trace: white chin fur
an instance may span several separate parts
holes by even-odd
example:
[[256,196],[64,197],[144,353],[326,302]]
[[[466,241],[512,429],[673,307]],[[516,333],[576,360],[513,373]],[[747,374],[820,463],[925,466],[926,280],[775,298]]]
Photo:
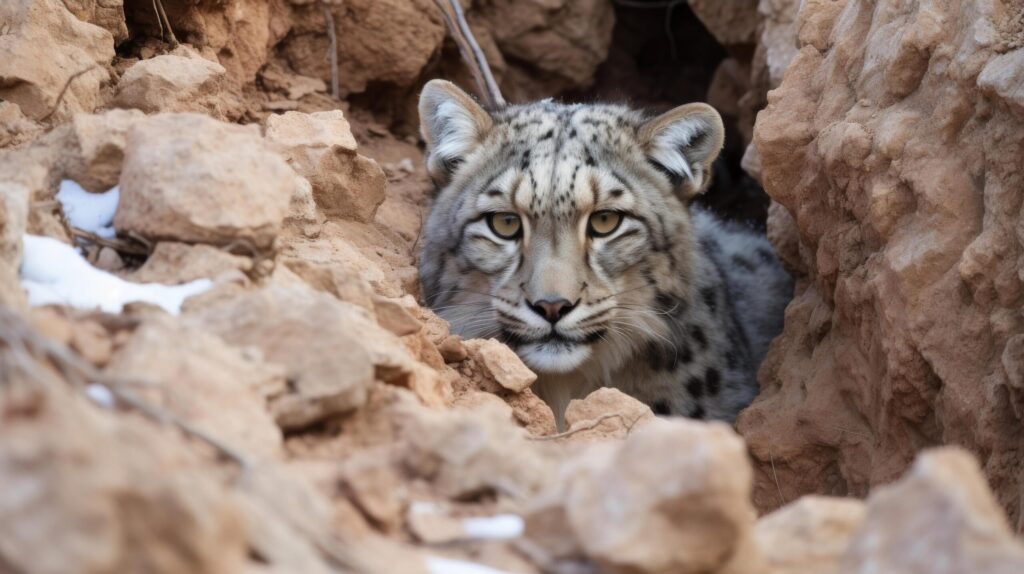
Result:
[[536,372],[543,373],[568,373],[580,367],[593,354],[589,345],[574,345],[570,347],[555,343],[529,343],[518,347],[517,352],[526,365]]

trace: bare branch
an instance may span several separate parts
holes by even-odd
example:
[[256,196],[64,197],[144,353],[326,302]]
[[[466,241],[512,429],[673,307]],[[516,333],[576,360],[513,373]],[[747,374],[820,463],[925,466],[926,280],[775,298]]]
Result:
[[328,54],[330,63],[331,73],[331,94],[334,99],[340,99],[338,62],[336,24],[333,14],[326,3],[322,7],[329,40],[329,50]]
[[435,0],[444,18],[447,27],[458,47],[462,56],[473,75],[486,106],[493,109],[504,107],[506,103],[494,78],[486,58],[478,44],[464,16],[459,0]]
[[53,106],[49,112],[40,119],[40,121],[45,121],[53,115],[58,109],[70,86],[75,79],[95,69],[101,67],[97,64],[93,64],[76,72],[69,77],[55,101]]
[[639,415],[629,422],[624,415],[620,413],[608,413],[600,416],[579,427],[564,432],[551,435],[536,437],[527,437],[531,440],[540,441],[547,441],[565,438],[576,434],[582,432],[595,429],[605,421],[610,419],[617,418],[626,424],[626,433],[629,434],[634,426],[643,416],[643,414]]

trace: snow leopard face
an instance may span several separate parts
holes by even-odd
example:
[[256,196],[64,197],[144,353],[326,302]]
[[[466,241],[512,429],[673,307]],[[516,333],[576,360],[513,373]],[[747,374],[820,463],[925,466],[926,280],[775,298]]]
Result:
[[548,101],[487,111],[451,83],[435,79],[424,88],[420,101],[422,133],[428,144],[428,168],[439,190],[424,229],[420,267],[427,303],[463,337],[495,337],[509,344],[531,368],[541,374],[562,374],[581,369],[609,373],[639,353],[663,353],[674,328],[662,317],[697,294],[693,256],[696,245],[687,203],[706,187],[710,166],[724,142],[721,117],[707,104],[688,104],[653,118],[619,105],[565,105]]

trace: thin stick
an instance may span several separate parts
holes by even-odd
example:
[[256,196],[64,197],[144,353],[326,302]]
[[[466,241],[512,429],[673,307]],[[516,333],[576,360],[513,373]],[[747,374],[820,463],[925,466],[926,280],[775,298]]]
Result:
[[480,92],[487,107],[494,109],[504,107],[506,103],[494,78],[486,58],[478,44],[464,16],[459,0],[434,0],[441,12],[450,33],[457,45],[462,56],[474,77]]
[[780,484],[777,475],[775,467],[774,459],[772,453],[771,447],[769,444],[769,454],[772,471],[775,484],[776,484],[781,505],[785,505],[786,503],[785,499],[782,493]]
[[159,10],[157,6],[157,0],[153,0],[152,4],[154,13],[156,17],[160,31],[160,39],[163,40],[164,38],[164,29],[163,22]]
[[51,117],[58,109],[72,82],[79,77],[95,69],[101,67],[97,64],[92,64],[87,67],[71,75],[65,83],[50,111],[38,121],[44,121]]
[[109,239],[101,237],[93,233],[73,226],[69,226],[70,234],[74,237],[86,239],[97,245],[104,247],[108,247],[122,253],[127,253],[135,255],[150,255],[152,252],[152,246],[147,246],[143,244],[136,244],[126,240],[120,239]]
[[338,60],[336,26],[334,16],[327,4],[322,5],[329,41],[329,56],[331,72],[331,94],[334,99],[340,99]]
[[[609,413],[601,416],[580,427],[563,432],[551,435],[536,437],[529,437],[530,440],[541,441],[546,441],[555,440],[567,437],[596,428],[605,421],[614,418],[618,418],[626,423],[626,418],[620,413]],[[640,415],[628,423],[626,430],[628,434],[636,423],[644,416]]]
[[177,47],[179,43],[175,35],[168,18],[161,0],[154,0],[158,9],[158,18],[162,17],[170,38],[172,46]]

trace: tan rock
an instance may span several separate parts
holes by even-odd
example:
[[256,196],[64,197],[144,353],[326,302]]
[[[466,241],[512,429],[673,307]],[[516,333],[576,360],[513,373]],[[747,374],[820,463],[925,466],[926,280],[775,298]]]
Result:
[[193,245],[165,241],[157,243],[152,254],[147,258],[145,263],[130,275],[132,281],[143,283],[151,282],[169,284],[178,284],[204,278],[213,279],[246,273],[252,270],[253,263],[250,258],[231,254],[224,250],[209,245],[197,244]]
[[184,325],[164,314],[153,314],[146,317],[112,359],[106,370],[117,376],[157,385],[159,392],[154,394],[162,407],[241,452],[264,458],[275,457],[281,450],[281,433],[267,409],[265,396],[284,392],[285,382],[283,370],[265,365],[254,357],[229,346],[217,337]]
[[113,347],[111,339],[105,328],[97,322],[88,320],[74,322],[70,342],[70,346],[76,351],[87,361],[97,367],[104,367],[111,359]]
[[268,116],[264,134],[269,144],[286,158],[295,170],[312,184],[313,198],[327,216],[348,218],[364,222],[372,222],[378,208],[385,198],[386,177],[376,162],[355,153],[357,146],[346,119],[340,110],[308,114],[293,112]]
[[65,0],[64,5],[80,20],[85,21],[105,29],[112,35],[115,44],[119,44],[128,39],[129,33],[126,24],[124,11],[123,0],[105,0],[101,2],[96,2],[89,0]]
[[958,448],[947,447],[922,454],[905,477],[895,484],[876,489],[868,500],[866,517],[842,561],[842,573],[897,572],[912,574],[949,574],[967,572],[982,574],[1019,572],[1024,566],[1024,546],[1009,527],[1004,514],[990,492],[977,464],[969,454]]
[[570,558],[579,553],[593,561],[602,571],[615,573],[762,572],[752,536],[754,513],[749,501],[751,475],[743,442],[726,424],[674,419],[633,432],[621,444],[605,443],[594,446],[560,469],[559,475],[527,516],[526,536],[555,556]]
[[13,182],[0,182],[0,304],[22,309],[27,307],[27,301],[18,279],[18,270],[21,264],[22,252],[22,244],[21,239],[27,229],[29,210],[30,190],[24,186]]
[[351,273],[343,265],[316,265],[304,259],[287,257],[282,257],[281,263],[315,289],[331,294],[341,300],[358,306],[369,311],[375,311],[374,295],[368,284],[358,276]]
[[754,536],[767,564],[766,574],[834,574],[838,572],[840,561],[849,546],[854,535],[864,522],[865,506],[861,500],[810,496],[806,496],[758,520],[754,529]]
[[114,227],[123,232],[133,232],[154,239],[223,244],[239,240],[251,242],[256,249],[269,247],[280,229],[288,210],[294,175],[282,159],[267,149],[255,129],[221,123],[207,117],[191,114],[161,114],[133,127],[128,134],[128,146],[120,181],[121,197]]
[[[440,47],[445,35],[443,24],[434,4],[427,0],[353,0],[331,9],[336,28],[339,69],[338,77],[342,96],[365,91],[368,85],[375,82],[407,87],[411,86]],[[323,12],[318,4],[294,6],[293,27],[279,48],[292,69],[301,74],[329,82],[331,78],[329,60],[324,56],[329,47]]]
[[457,363],[465,360],[468,356],[468,352],[460,337],[456,335],[451,335],[444,338],[438,348],[446,363]]
[[754,43],[758,22],[758,0],[688,0],[688,4],[695,14],[716,39],[720,43],[725,46],[735,46]]
[[178,434],[136,416],[122,416],[100,411],[69,385],[54,376],[44,383],[38,373],[53,373],[40,365],[32,379],[17,375],[6,352],[0,361],[7,376],[1,401],[5,413],[20,413],[5,418],[0,444],[0,482],[11,487],[0,493],[0,545],[6,570],[25,572],[124,572],[139,569],[155,573],[194,572],[207,574],[240,572],[248,549],[241,512],[212,467],[200,468],[202,458],[191,453]]
[[515,392],[523,391],[536,381],[537,376],[525,366],[517,355],[505,345],[494,339],[476,339],[463,342],[465,347],[470,355],[486,370],[486,374],[502,387]]
[[798,247],[781,249],[804,276],[787,311],[785,331],[774,342],[760,373],[761,395],[737,420],[756,462],[755,504],[764,511],[780,504],[776,478],[787,500],[808,492],[859,496],[902,475],[922,447],[958,443],[982,458],[985,475],[1018,530],[1021,523],[1019,416],[1024,400],[1002,365],[1002,355],[1024,328],[1019,309],[1024,300],[1020,271],[1023,248],[1015,230],[1022,224],[1016,191],[1021,188],[1019,164],[1024,154],[1024,120],[1012,92],[998,88],[1012,64],[998,31],[1012,28],[1008,14],[989,5],[846,1],[803,2],[796,22],[799,51],[757,121],[754,141],[760,152],[764,190],[792,216],[773,220],[772,238],[797,238]]
[[373,307],[378,323],[386,329],[399,336],[411,335],[420,332],[424,326],[399,302],[395,300],[377,296],[373,298]]
[[648,406],[614,388],[601,388],[591,393],[584,398],[570,401],[565,413],[565,421],[568,431],[574,432],[568,439],[575,441],[622,439],[635,430],[657,420],[654,414]]
[[[109,78],[106,67],[115,55],[113,39],[108,31],[76,18],[60,0],[11,0],[0,5],[0,20],[5,28],[0,36],[0,77],[5,79],[0,89],[0,98],[18,105],[27,117],[38,120],[46,118],[57,106],[55,119],[64,118],[71,113],[92,111],[101,103],[100,88]],[[58,99],[67,84],[67,90],[58,104]],[[69,80],[79,74],[68,86]]]
[[180,54],[163,54],[134,63],[122,76],[111,105],[122,108],[134,108],[147,113],[166,112],[190,112],[205,113],[223,118],[227,117],[224,108],[225,99],[220,92],[225,88],[226,72],[225,67],[196,55],[181,50]]
[[43,130],[43,126],[37,122],[26,117],[17,104],[7,101],[0,101],[0,149],[19,146],[38,137]]

